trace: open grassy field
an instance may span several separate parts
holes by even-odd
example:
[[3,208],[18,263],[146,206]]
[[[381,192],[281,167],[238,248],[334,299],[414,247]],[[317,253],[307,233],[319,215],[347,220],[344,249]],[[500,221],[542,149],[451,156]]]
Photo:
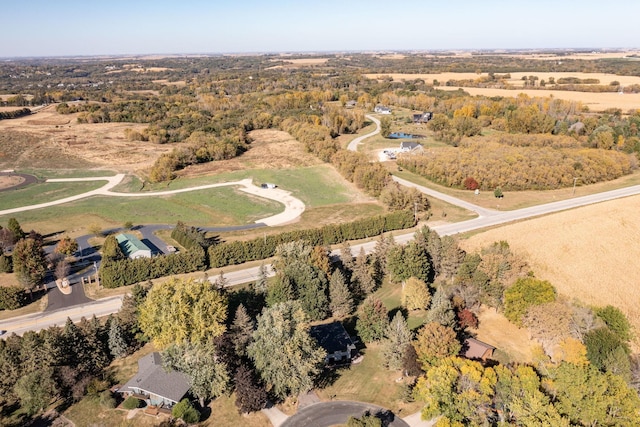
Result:
[[48,208],[28,211],[9,215],[16,218],[25,229],[37,229],[42,233],[51,233],[63,229],[72,235],[71,229],[75,229],[95,223],[107,225],[120,225],[126,221],[131,221],[137,224],[174,224],[179,220],[184,222],[201,226],[222,226],[246,224],[282,211],[283,207],[277,202],[249,195],[230,187],[222,187],[157,197],[123,198],[104,196],[98,196]]
[[537,277],[550,281],[562,295],[580,300],[587,304],[602,306],[610,304],[619,308],[626,314],[636,330],[640,332],[640,292],[638,288],[638,260],[640,256],[640,224],[637,220],[640,209],[640,195],[571,210],[504,226],[476,234],[460,243],[467,250],[474,250],[500,240],[506,240],[513,251],[522,254],[530,264]]
[[98,188],[104,185],[107,181],[92,181],[88,182],[79,182],[61,183],[57,182],[36,184],[21,188],[0,192],[0,208],[4,210],[36,203],[42,203],[56,200],[90,191]]

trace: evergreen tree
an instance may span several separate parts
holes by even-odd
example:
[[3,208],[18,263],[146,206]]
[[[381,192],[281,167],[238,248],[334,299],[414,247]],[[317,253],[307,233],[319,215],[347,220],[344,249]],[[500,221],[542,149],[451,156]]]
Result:
[[404,356],[411,342],[412,334],[404,317],[399,310],[389,324],[385,333],[385,337],[382,341],[382,350],[385,365],[392,370],[397,370],[402,368]]
[[254,285],[254,289],[257,294],[266,294],[268,289],[267,272],[266,266],[263,264],[261,264],[258,271],[258,277]]
[[243,304],[241,303],[236,310],[233,322],[230,329],[230,332],[234,339],[235,345],[235,351],[237,355],[241,357],[246,355],[246,347],[250,344],[254,330],[254,322],[248,314]]
[[352,283],[354,283],[354,287],[359,291],[360,295],[365,296],[370,294],[375,290],[376,284],[371,267],[368,262],[368,258],[363,249],[362,246],[359,255],[356,259],[353,272]]
[[455,328],[457,324],[456,321],[456,315],[447,292],[442,289],[444,288],[438,288],[434,294],[431,302],[431,306],[427,314],[427,322],[436,322],[444,326]]
[[352,250],[350,245],[348,241],[344,241],[340,247],[340,254],[339,256],[345,278],[348,284],[351,282],[351,276],[355,267],[354,259]]
[[12,256],[13,260],[13,268],[19,281],[25,288],[29,289],[41,284],[46,274],[47,262],[46,254],[42,248],[34,239],[23,239],[16,243]]
[[280,303],[296,299],[295,289],[291,279],[286,276],[278,275],[274,281],[268,286],[266,298],[266,304],[270,307]]
[[384,336],[388,323],[387,310],[382,301],[372,294],[363,301],[358,311],[358,318],[356,324],[356,329],[361,339],[366,343],[381,340]]
[[120,324],[119,318],[117,316],[113,316],[110,321],[109,332],[109,348],[111,355],[115,358],[120,358],[125,357],[128,353],[129,348],[128,347],[124,332]]
[[16,242],[22,239],[26,236],[26,234],[21,227],[17,219],[12,217],[13,218],[9,218],[7,225],[7,229],[13,234],[13,241]]
[[330,300],[329,307],[333,317],[342,318],[351,314],[353,310],[353,301],[350,290],[340,269],[336,269],[333,273],[329,285],[329,294]]

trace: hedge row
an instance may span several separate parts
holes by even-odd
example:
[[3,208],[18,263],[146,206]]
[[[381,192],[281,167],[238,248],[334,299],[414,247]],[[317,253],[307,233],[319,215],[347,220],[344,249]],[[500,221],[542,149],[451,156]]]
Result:
[[206,253],[204,249],[198,246],[186,251],[170,255],[158,256],[150,258],[127,259],[104,262],[100,269],[100,277],[102,285],[106,288],[115,288],[170,275],[188,273],[206,268]]
[[205,233],[196,227],[188,226],[179,220],[175,228],[172,230],[171,237],[186,249],[191,249],[197,246],[204,247],[208,246],[206,236],[205,238]]
[[384,232],[412,227],[416,222],[412,211],[403,210],[359,220],[348,223],[327,225],[320,228],[293,231],[257,238],[247,241],[239,241],[223,243],[208,248],[210,268],[217,268],[257,260],[265,259],[274,255],[276,247],[280,244],[298,240],[308,241],[312,245],[328,245],[341,243],[348,240],[354,240],[379,235]]
[[28,108],[24,108],[22,109],[10,111],[0,112],[0,120],[7,119],[12,119],[22,117],[31,114],[31,110]]

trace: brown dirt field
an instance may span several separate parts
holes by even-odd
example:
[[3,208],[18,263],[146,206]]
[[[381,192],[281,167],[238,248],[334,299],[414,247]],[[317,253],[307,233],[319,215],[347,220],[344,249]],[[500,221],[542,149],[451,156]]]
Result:
[[239,170],[252,169],[280,169],[311,166],[321,164],[322,162],[304,150],[303,146],[288,133],[270,129],[251,131],[250,137],[254,140],[251,144],[251,148],[242,155],[236,158],[224,161],[212,162],[188,167],[177,173],[181,176],[190,176],[212,175]]
[[637,219],[640,208],[640,195],[571,210],[504,226],[480,233],[461,241],[461,246],[466,250],[475,250],[504,239],[516,253],[522,254],[531,266],[537,277],[551,282],[561,295],[579,300],[587,304],[600,306],[611,305],[618,307],[626,314],[636,330],[640,332],[640,291],[638,287],[638,260],[640,256],[640,224]]
[[[0,97],[0,99],[4,101],[10,98],[17,96],[19,94],[1,94]],[[24,94],[24,98],[28,100],[33,98],[33,95]],[[20,108],[18,107],[10,107],[13,108]]]
[[18,168],[22,167],[56,169],[87,168],[113,168],[126,172],[133,172],[150,167],[160,154],[171,151],[173,147],[169,145],[153,145],[149,143],[127,141],[124,137],[124,130],[128,128],[142,130],[146,125],[126,123],[84,124],[77,123],[76,115],[60,115],[50,106],[33,115],[16,119],[0,121],[0,168]]
[[24,178],[20,176],[0,176],[0,190],[3,189],[12,187],[24,182]]

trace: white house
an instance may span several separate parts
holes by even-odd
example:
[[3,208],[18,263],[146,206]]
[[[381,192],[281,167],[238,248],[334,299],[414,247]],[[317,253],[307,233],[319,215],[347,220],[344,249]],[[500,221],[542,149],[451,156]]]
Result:
[[390,108],[382,105],[376,105],[374,109],[375,114],[376,113],[383,114],[391,114],[391,112]]

